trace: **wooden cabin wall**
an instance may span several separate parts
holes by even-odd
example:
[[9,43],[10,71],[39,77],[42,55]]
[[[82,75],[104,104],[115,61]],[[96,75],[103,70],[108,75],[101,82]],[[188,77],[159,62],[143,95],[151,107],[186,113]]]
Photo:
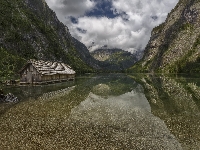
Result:
[[35,69],[32,65],[33,68],[31,68],[32,74],[33,82],[41,82],[41,76],[36,69],[36,67]]
[[73,79],[75,78],[75,74],[62,74],[46,75],[41,75],[37,70],[32,64],[28,64],[20,73],[20,80],[21,82],[30,83],[42,82],[43,80],[43,82],[55,80]]
[[66,79],[66,75],[65,74],[61,74],[60,77],[60,79]]
[[34,68],[31,64],[27,66],[20,74],[20,81],[22,82],[31,83],[36,82],[40,82],[41,80],[41,76],[36,69],[37,68]]
[[52,75],[52,80],[56,80],[56,75]]
[[42,76],[42,81],[48,81],[49,80],[49,76],[45,75]]
[[68,78],[70,78],[70,79],[75,77],[75,75],[74,74],[70,74],[69,76],[68,74]]
[[23,82],[27,82],[26,73],[24,70],[22,73],[21,71],[20,77],[20,81]]
[[55,75],[56,79],[54,80],[59,80],[60,78],[59,74],[57,74]]
[[41,76],[41,81],[45,81],[45,76]]

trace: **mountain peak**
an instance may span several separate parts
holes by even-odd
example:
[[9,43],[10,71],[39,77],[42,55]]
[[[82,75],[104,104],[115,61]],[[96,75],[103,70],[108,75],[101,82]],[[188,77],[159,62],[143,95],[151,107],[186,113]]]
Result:
[[180,0],[176,7],[169,13],[167,18],[165,22],[159,26],[153,29],[151,38],[145,49],[144,54],[142,61],[132,68],[133,70],[149,72],[181,73],[182,72],[200,72],[200,54],[199,50],[200,46],[200,31],[199,27],[200,17],[199,18],[200,10],[200,2],[192,0],[184,1],[186,0]]

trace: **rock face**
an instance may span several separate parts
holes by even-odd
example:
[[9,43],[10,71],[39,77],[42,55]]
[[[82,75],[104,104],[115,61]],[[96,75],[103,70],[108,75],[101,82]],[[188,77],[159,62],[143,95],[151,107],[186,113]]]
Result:
[[93,51],[95,52],[91,52],[91,54],[95,59],[105,63],[109,63],[108,64],[119,66],[117,67],[121,69],[119,70],[123,70],[126,69],[130,67],[138,60],[137,57],[129,52],[123,51],[125,50],[117,49],[108,49],[102,48],[104,49],[100,49]]
[[0,97],[0,102],[11,103],[15,103],[19,101],[18,98],[13,95],[14,94],[9,93],[6,95],[1,94]]
[[[72,39],[67,27],[62,23],[58,19],[55,13],[48,6],[44,0],[21,0],[15,1],[7,0],[5,1],[1,1],[0,4],[2,6],[0,9],[0,43],[1,53],[5,55],[4,58],[12,58],[13,62],[8,62],[11,64],[18,64],[18,62],[25,62],[29,59],[38,59],[54,61],[60,61],[64,63],[69,64],[74,69],[79,72],[86,71],[92,71],[91,67],[88,66],[83,60],[79,58],[79,55],[73,44]],[[16,72],[22,64],[18,65],[14,65],[11,70]],[[3,60],[1,64],[7,62],[7,60]],[[9,67],[5,69],[10,69]]]
[[165,22],[159,26],[153,29],[151,38],[148,44],[145,49],[143,59],[137,65],[132,68],[134,70],[150,72],[158,71],[167,73],[172,72],[200,72],[200,50],[199,52],[200,44],[200,2],[196,0],[180,0],[176,7],[169,14]]
[[79,54],[79,57],[83,60],[90,66],[98,70],[102,69],[102,66],[98,65],[101,63],[99,61],[95,59],[91,56],[89,51],[85,45],[76,39],[74,38],[72,38],[73,43],[75,47]]

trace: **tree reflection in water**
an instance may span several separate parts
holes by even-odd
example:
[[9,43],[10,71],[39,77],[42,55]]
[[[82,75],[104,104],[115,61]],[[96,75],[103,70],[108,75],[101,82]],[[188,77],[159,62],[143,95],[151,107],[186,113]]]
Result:
[[[122,74],[107,74],[103,75],[93,75],[81,76],[77,78],[70,88],[69,85],[62,85],[62,88],[54,86],[54,91],[49,91],[44,87],[43,96],[35,99],[28,99],[12,106],[10,104],[8,109],[2,109],[0,119],[0,148],[3,149],[156,149],[200,149],[200,117],[199,108],[200,110],[199,87],[200,83],[198,78],[193,79],[182,77],[178,78],[166,76],[136,75],[131,75],[127,76]],[[27,89],[29,94],[34,93],[31,89]],[[63,93],[61,94],[51,96],[52,93]],[[26,88],[23,88],[23,92],[27,93]],[[1,104],[1,108],[8,104]],[[34,91],[42,91],[40,90],[34,89]],[[20,92],[22,89],[18,89]]]

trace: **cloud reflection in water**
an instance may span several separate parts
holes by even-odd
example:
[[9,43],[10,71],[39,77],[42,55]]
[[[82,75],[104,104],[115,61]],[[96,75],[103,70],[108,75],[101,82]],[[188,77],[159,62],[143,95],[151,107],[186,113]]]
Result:
[[107,149],[135,149],[139,148],[152,149],[182,149],[180,144],[170,132],[163,121],[151,113],[151,109],[149,104],[144,94],[139,90],[141,90],[140,88],[116,97],[112,96],[104,97],[97,95],[91,92],[87,98],[76,107],[71,110],[71,114],[69,118],[65,123],[67,124],[65,132],[70,134],[67,135],[68,142],[73,143],[73,148],[87,148],[91,149],[95,148],[100,149],[104,148]]

